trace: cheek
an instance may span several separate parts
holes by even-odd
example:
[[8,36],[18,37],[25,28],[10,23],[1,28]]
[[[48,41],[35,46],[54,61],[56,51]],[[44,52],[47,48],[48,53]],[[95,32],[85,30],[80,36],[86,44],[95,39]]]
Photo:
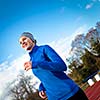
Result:
[[33,42],[29,41],[27,42],[28,46],[32,45],[32,43]]
[[32,44],[30,42],[27,42],[27,47],[28,47]]
[[36,44],[33,44],[33,48],[35,45]]

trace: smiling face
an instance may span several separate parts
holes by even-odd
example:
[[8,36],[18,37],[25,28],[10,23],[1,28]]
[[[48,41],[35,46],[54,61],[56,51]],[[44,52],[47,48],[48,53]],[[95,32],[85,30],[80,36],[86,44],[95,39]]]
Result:
[[19,42],[22,48],[28,51],[31,51],[32,49],[35,45],[35,43],[29,38],[25,36],[22,36],[19,40]]

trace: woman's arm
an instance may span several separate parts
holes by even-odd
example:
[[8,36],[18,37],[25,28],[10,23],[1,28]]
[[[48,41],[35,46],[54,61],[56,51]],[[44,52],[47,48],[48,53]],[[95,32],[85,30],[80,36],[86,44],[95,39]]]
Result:
[[61,58],[50,46],[46,45],[45,44],[44,51],[45,56],[49,57],[47,58],[51,60],[49,61],[45,61],[41,62],[38,64],[39,66],[40,67],[47,70],[56,71],[63,71],[67,70],[67,67],[63,60]]

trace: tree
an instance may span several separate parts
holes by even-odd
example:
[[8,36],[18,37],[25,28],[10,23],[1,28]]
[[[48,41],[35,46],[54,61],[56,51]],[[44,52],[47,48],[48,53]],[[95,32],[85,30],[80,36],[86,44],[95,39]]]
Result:
[[94,73],[99,70],[99,69],[96,64],[96,60],[94,55],[86,49],[85,50],[85,54],[81,57],[83,64],[83,66],[81,70],[80,71],[81,75],[82,74],[83,79],[84,79],[89,76],[93,74]]
[[44,100],[40,98],[38,94],[38,90],[35,88],[36,82],[34,85],[31,81],[32,77],[30,76],[24,76],[24,74],[20,74],[22,75],[18,75],[18,77],[15,81],[13,85],[12,85],[10,90],[13,100]]
[[71,70],[72,71],[68,74],[76,83],[80,84],[80,81],[82,81],[82,77],[80,71],[81,65],[80,68],[78,67],[76,61],[74,61],[68,66]]
[[69,64],[68,63],[68,67],[71,69],[71,73],[69,75],[78,83],[80,83],[80,81],[84,80],[86,77],[92,74],[96,71],[100,69],[100,22],[97,22],[96,27],[94,28],[89,29],[88,33],[86,35],[82,34],[76,36],[74,40],[72,42],[71,46],[72,46],[70,54],[70,57],[66,59]]

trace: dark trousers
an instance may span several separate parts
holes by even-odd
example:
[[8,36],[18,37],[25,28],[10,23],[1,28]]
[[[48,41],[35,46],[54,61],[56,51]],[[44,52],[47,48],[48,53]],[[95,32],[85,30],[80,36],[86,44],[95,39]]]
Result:
[[80,90],[74,95],[67,100],[89,100],[86,95],[82,89],[78,89]]

